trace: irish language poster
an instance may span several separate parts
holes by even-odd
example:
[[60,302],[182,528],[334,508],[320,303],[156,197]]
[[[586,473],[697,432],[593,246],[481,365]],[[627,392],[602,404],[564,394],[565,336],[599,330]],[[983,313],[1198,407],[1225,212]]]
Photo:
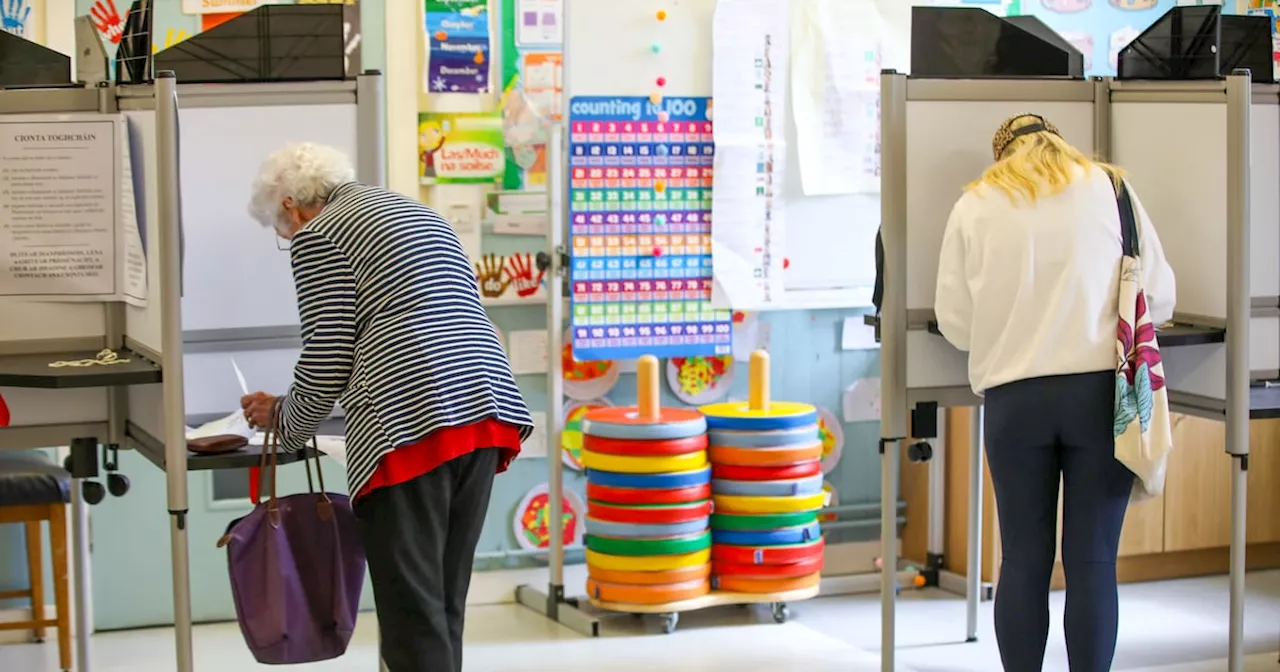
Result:
[[425,0],[426,55],[427,65],[424,71],[423,89],[429,93],[453,93],[476,94],[490,92],[490,59],[491,49],[490,18],[486,0]]
[[501,179],[506,169],[506,155],[503,134],[503,120],[500,113],[420,113],[419,118],[419,138],[420,176],[422,184],[477,184],[492,183]]

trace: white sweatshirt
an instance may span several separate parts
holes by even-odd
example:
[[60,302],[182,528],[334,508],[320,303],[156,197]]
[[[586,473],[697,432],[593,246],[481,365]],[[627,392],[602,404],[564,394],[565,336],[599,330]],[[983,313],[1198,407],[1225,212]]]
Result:
[[[1010,382],[1039,377],[1112,370],[1116,367],[1119,267],[1122,254],[1120,221],[1114,191],[1107,174],[1095,166],[1087,172],[1077,168],[1079,177],[1060,195],[1041,195],[1035,204],[1014,203],[1002,192],[983,185],[964,194],[955,206],[946,227],[938,267],[935,310],[941,332],[958,349],[969,352],[969,382],[976,393]],[[1138,225],[1143,280],[1152,319],[1157,326],[1172,318],[1176,298],[1175,277],[1167,262],[1158,235],[1132,186],[1129,187]]]

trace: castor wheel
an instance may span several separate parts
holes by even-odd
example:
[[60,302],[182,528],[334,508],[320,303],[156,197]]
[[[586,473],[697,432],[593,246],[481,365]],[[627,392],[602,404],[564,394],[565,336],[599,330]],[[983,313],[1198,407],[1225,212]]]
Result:
[[774,622],[780,624],[786,623],[790,615],[789,608],[788,610],[786,603],[772,603],[772,613]]
[[664,634],[670,634],[675,631],[679,621],[679,613],[670,613],[663,615],[662,630]]
[[933,447],[927,442],[917,442],[908,446],[907,451],[908,460],[912,463],[921,463],[930,461],[933,456]]

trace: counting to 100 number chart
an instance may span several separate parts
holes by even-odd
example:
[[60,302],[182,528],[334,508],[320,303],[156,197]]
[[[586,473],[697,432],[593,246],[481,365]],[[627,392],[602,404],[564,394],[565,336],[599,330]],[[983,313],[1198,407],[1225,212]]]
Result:
[[729,354],[732,334],[730,310],[712,308],[711,219],[714,148],[709,98],[666,98],[657,103],[639,97],[577,97],[570,100],[568,125],[570,132],[569,163],[572,343],[576,360],[631,359],[647,353],[660,357]]

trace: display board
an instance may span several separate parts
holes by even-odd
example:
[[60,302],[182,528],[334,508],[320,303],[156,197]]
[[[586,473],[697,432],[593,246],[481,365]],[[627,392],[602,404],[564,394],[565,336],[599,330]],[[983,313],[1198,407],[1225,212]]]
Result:
[[[581,96],[615,96],[648,98],[659,89],[663,98],[706,98],[712,94],[712,35],[716,0],[630,0],[624,3],[601,2],[597,0],[566,0],[565,96],[568,101]],[[785,292],[772,303],[774,309],[841,307],[868,304],[874,277],[873,239],[879,223],[878,198],[864,196],[804,197],[798,177],[783,184],[788,221],[793,223],[785,242]],[[796,147],[794,124],[786,126],[787,147]],[[656,18],[663,11],[665,19]]]
[[732,348],[731,313],[711,306],[711,194],[714,147],[708,99],[667,97],[656,104],[647,98],[575,96],[569,104],[569,235],[571,254],[571,332],[575,356],[582,360],[627,359],[648,353],[660,357],[728,354]]

